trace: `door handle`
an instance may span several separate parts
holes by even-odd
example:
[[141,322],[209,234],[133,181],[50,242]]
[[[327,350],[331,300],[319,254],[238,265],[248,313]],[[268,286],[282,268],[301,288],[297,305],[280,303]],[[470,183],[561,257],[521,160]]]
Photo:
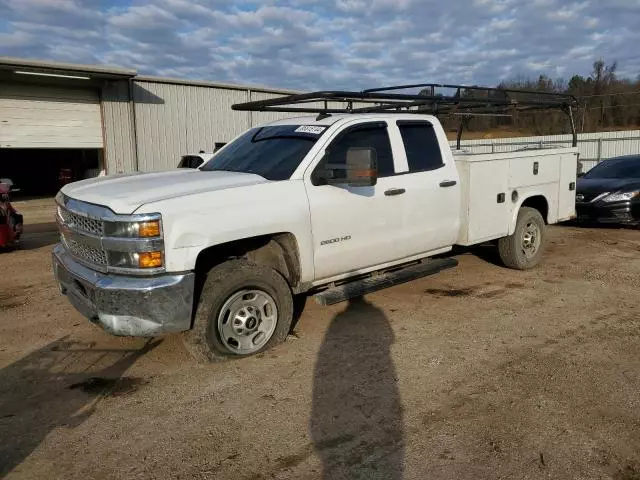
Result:
[[384,192],[385,196],[393,196],[402,194],[406,192],[407,191],[403,188],[393,188],[388,190],[387,190]]
[[447,180],[440,182],[439,186],[444,188],[456,186],[455,185],[458,183],[454,180]]

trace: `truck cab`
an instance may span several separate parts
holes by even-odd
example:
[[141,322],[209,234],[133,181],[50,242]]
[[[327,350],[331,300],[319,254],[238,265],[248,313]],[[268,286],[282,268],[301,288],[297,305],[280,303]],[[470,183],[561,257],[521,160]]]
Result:
[[[363,115],[356,119],[348,118],[340,119],[303,176],[308,199],[312,230],[320,242],[331,242],[316,249],[314,266],[316,281],[323,279],[334,280],[343,278],[353,272],[402,259],[407,259],[427,253],[433,255],[449,250],[458,236],[460,203],[458,174],[444,131],[436,119],[429,116],[399,115],[392,118],[382,115]],[[376,184],[368,186],[325,185],[313,176],[326,165],[345,164],[348,150],[354,148],[372,148],[376,152],[377,168]]]

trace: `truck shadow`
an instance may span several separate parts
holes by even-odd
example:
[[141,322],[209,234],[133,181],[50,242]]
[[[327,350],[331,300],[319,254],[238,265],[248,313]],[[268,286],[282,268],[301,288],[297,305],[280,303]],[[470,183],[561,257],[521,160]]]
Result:
[[567,222],[561,225],[584,229],[616,230],[640,230],[640,223],[636,224],[612,223],[581,222],[575,221],[572,223]]
[[60,237],[57,232],[42,232],[44,233],[31,234],[27,234],[22,237],[19,245],[16,249],[23,250],[33,250],[48,246],[52,246],[59,242]]
[[323,463],[323,479],[360,478],[393,480],[403,478],[404,445],[403,412],[397,377],[390,350],[394,336],[388,320],[381,310],[363,299],[350,300],[346,309],[333,319],[320,349],[315,367],[312,412],[310,423],[311,435],[314,447]]
[[459,246],[455,246],[451,252],[443,255],[443,257],[451,257],[469,254],[495,266],[504,267],[504,265],[500,257],[497,246],[496,244],[490,242],[467,247]]
[[18,247],[16,249],[25,250],[31,250],[56,244],[60,238],[56,222],[45,222],[47,223],[30,224],[26,224]]
[[94,413],[101,398],[134,392],[144,380],[122,376],[126,371],[141,357],[158,346],[162,341],[149,341],[141,348],[136,350],[106,349],[93,348],[94,344],[83,344],[70,340],[67,335],[30,354],[0,370],[0,477],[4,477],[22,463],[53,430],[61,427],[74,428],[80,425]]

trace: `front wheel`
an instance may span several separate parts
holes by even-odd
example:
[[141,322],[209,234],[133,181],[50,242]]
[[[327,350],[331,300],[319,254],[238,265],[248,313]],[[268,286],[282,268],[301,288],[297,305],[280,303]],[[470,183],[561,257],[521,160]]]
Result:
[[538,210],[528,207],[522,207],[519,212],[515,230],[512,235],[499,239],[498,244],[498,248],[501,260],[507,267],[515,269],[523,270],[532,268],[539,264],[544,250],[546,234],[546,226],[543,218]]
[[293,303],[291,291],[285,279],[274,269],[244,260],[232,260],[215,267],[207,275],[196,311],[193,329],[183,334],[186,347],[198,361],[212,361],[249,356],[268,349],[285,340],[290,328],[293,316]]

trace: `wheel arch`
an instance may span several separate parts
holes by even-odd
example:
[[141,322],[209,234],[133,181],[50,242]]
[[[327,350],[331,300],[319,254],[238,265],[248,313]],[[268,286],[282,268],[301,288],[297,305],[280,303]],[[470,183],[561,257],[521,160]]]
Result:
[[276,233],[244,238],[206,247],[198,253],[195,264],[196,275],[201,274],[206,274],[210,269],[226,260],[234,258],[244,258],[254,262],[272,267],[284,277],[293,289],[299,285],[301,276],[300,257],[298,242],[293,234],[289,232]]
[[538,210],[546,224],[548,224],[550,219],[549,217],[550,211],[550,202],[544,194],[540,193],[533,193],[535,194],[530,194],[520,200],[516,208],[514,208],[512,217],[509,228],[509,235],[511,235],[515,232],[519,212],[524,206]]

